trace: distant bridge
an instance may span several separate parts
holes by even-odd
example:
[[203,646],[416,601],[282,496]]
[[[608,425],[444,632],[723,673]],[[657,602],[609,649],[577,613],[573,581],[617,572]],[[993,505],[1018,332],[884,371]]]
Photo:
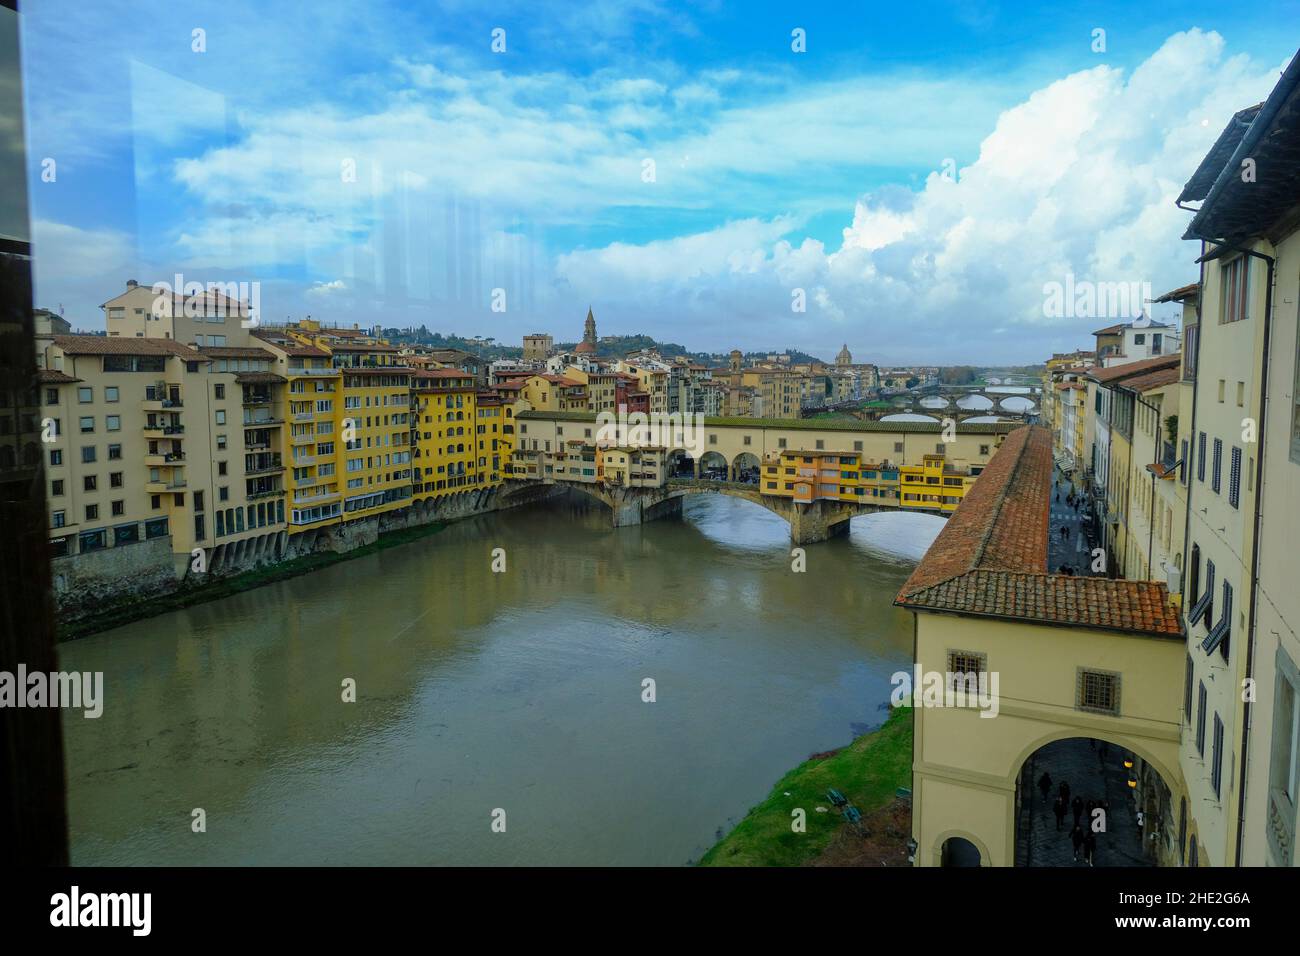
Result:
[[535,491],[538,485],[569,488],[599,501],[611,510],[613,527],[631,526],[680,513],[683,499],[690,494],[718,494],[754,502],[785,520],[790,525],[792,542],[797,545],[819,542],[847,533],[850,519],[855,516],[884,511],[908,511],[947,517],[948,513],[937,509],[903,508],[897,499],[871,499],[870,503],[829,499],[822,499],[807,503],[796,503],[792,498],[763,494],[756,484],[705,479],[669,478],[662,487],[631,487],[594,482],[547,478],[539,480],[508,480],[503,489],[503,502],[510,503],[515,495]]

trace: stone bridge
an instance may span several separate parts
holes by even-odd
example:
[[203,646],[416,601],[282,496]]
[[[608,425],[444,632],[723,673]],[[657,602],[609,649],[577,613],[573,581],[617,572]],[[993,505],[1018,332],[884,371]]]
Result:
[[[1041,387],[1034,385],[1000,386],[965,386],[931,385],[902,394],[883,396],[883,400],[892,403],[895,412],[910,412],[955,418],[959,423],[965,418],[986,415],[995,415],[1017,418],[1033,417],[1039,411]],[[992,402],[992,406],[986,409],[961,407],[957,402],[968,396],[980,396]],[[1027,399],[1033,404],[1029,410],[1018,409],[1020,402],[1012,401],[1010,409],[1002,403],[1016,399]],[[1024,391],[1009,392],[1003,390],[1011,387],[1028,389]]]
[[686,494],[720,494],[750,501],[783,518],[790,525],[792,542],[797,545],[820,542],[847,533],[851,517],[882,511],[915,511],[947,517],[946,513],[936,510],[904,508],[896,504],[875,501],[871,504],[823,499],[808,503],[797,503],[789,498],[762,494],[756,485],[738,482],[670,477],[662,487],[627,487],[603,483],[547,479],[543,481],[507,481],[508,488],[503,488],[503,498],[509,499],[539,485],[568,487],[598,500],[611,509],[613,527],[622,527],[679,514]]

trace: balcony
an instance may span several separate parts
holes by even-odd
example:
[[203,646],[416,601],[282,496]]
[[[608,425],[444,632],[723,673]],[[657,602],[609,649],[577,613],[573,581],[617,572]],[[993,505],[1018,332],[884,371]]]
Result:
[[244,428],[268,427],[277,426],[283,424],[284,419],[275,417],[267,417],[265,418],[259,418],[255,419],[245,418],[242,423]]
[[293,467],[300,467],[312,465],[316,463],[316,455],[294,455],[291,460]]
[[186,489],[187,484],[183,478],[174,478],[169,480],[151,481],[146,482],[145,487],[146,492],[152,494],[164,493],[182,491]]
[[309,422],[313,421],[315,413],[312,411],[307,411],[305,412],[293,412],[290,419],[294,422]]
[[153,467],[158,467],[174,465],[184,462],[185,456],[183,452],[170,452],[166,453],[146,454],[145,459],[146,466]]
[[276,473],[284,471],[284,466],[279,456],[275,455],[255,462],[250,466],[246,461],[245,470],[245,476],[249,477]]
[[283,488],[276,488],[248,493],[245,498],[249,501],[253,501],[270,498],[281,497],[286,493]]
[[268,405],[272,403],[272,394],[268,391],[262,392],[245,390],[242,397],[242,405],[249,406]]
[[184,426],[178,424],[146,423],[143,429],[143,433],[146,438],[163,438],[184,434]]
[[305,497],[295,497],[293,500],[296,505],[319,503],[339,498],[342,494],[339,492],[334,492]]

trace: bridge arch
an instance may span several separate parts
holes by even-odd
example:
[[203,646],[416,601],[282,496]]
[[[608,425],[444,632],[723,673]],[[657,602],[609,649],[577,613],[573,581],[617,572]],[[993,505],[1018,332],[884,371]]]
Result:
[[697,462],[684,448],[676,448],[669,452],[667,459],[667,474],[671,477],[694,477],[697,470]]
[[700,458],[700,477],[705,478],[713,477],[714,480],[725,480],[730,477],[727,459],[720,453],[716,451],[707,451]]
[[761,473],[761,462],[757,455],[751,452],[743,451],[736,456],[732,463],[731,480],[758,485]]

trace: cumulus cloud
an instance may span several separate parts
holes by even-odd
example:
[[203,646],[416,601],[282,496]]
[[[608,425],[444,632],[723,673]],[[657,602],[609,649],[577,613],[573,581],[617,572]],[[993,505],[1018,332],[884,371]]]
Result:
[[[633,247],[620,244],[569,255],[561,263],[571,282],[587,296],[636,303],[660,300],[688,315],[703,302],[724,302],[733,315],[761,323],[732,331],[737,342],[794,340],[782,330],[818,336],[811,344],[828,353],[843,339],[860,343],[854,352],[901,361],[945,356],[950,360],[1038,360],[1049,350],[1086,344],[1092,321],[1044,318],[1044,285],[1072,273],[1080,280],[1149,282],[1156,294],[1194,279],[1196,250],[1179,240],[1188,217],[1173,200],[1233,111],[1263,99],[1276,81],[1277,70],[1224,54],[1224,40],[1216,34],[1193,30],[1172,36],[1131,74],[1102,65],[1053,82],[1002,113],[981,144],[977,160],[949,175],[934,171],[916,193],[886,188],[859,199],[839,249],[829,252],[797,236],[785,221],[735,224],[698,235]],[[799,284],[810,288],[808,317],[789,313],[789,289]]]

